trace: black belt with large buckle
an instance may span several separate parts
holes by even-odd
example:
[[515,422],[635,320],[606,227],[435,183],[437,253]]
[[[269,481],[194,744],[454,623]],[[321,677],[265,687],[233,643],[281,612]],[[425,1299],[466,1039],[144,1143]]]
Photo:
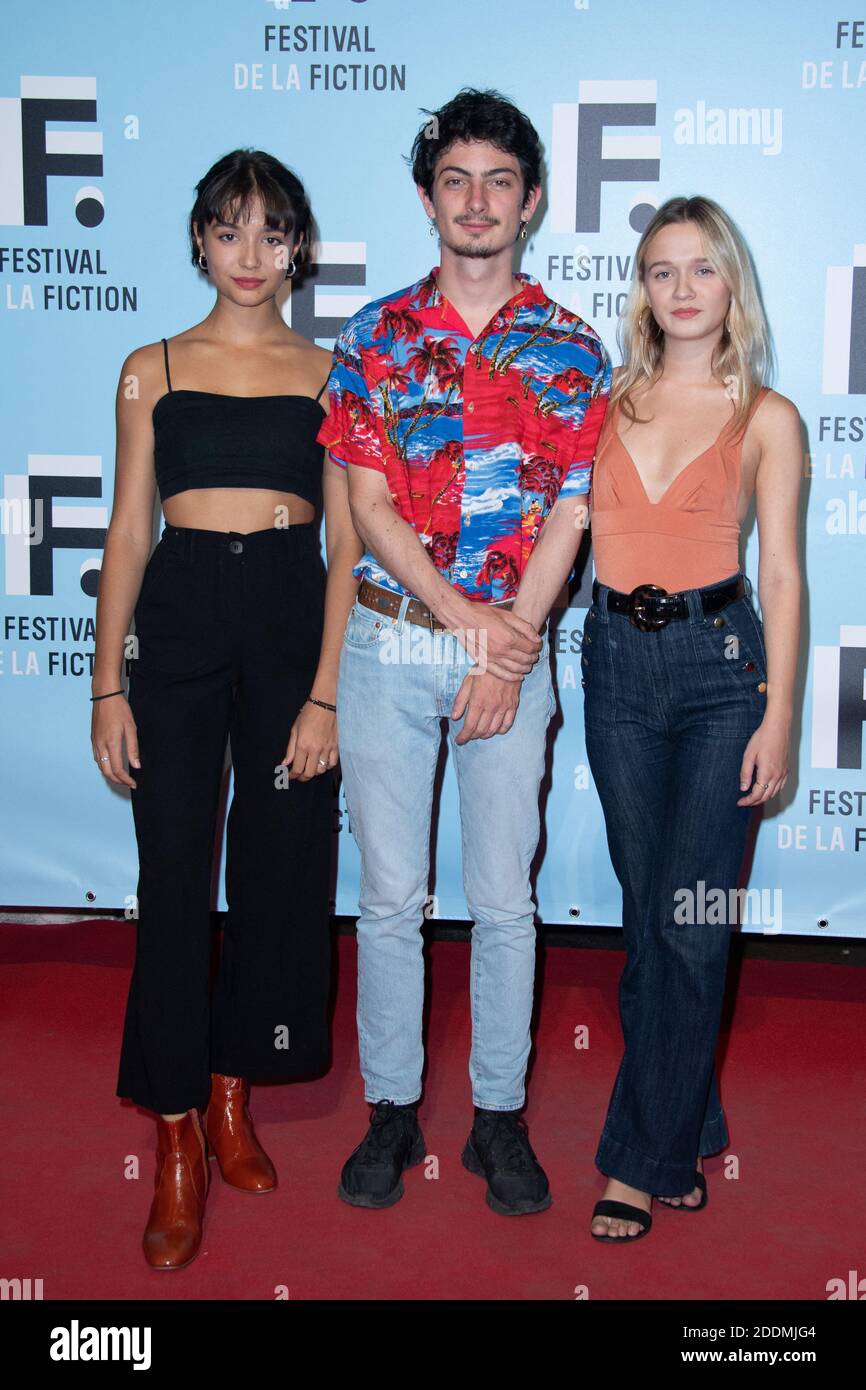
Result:
[[[641,584],[628,594],[610,588],[607,593],[607,609],[628,616],[633,625],[643,632],[663,629],[671,619],[681,619],[690,616],[686,591],[671,594],[661,587],[649,584]],[[715,613],[747,594],[744,576],[740,575],[728,584],[699,591],[704,614]],[[599,584],[595,579],[592,592],[593,601],[599,603]]]

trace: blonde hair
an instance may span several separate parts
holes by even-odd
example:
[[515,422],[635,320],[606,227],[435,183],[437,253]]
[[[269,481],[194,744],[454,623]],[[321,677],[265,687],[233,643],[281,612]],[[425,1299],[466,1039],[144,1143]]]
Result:
[[752,262],[745,240],[729,216],[716,202],[703,196],[670,198],[657,209],[643,232],[635,252],[635,273],[616,332],[623,364],[611,392],[611,403],[621,401],[624,415],[633,422],[638,420],[630,394],[639,385],[651,385],[662,374],[665,335],[654,318],[645,286],[646,251],[653,236],[666,225],[693,222],[699,230],[706,258],[731,292],[731,299],[721,338],[714,351],[711,368],[736,402],[735,414],[727,427],[735,431],[742,428],[757,392],[773,373],[773,349]]

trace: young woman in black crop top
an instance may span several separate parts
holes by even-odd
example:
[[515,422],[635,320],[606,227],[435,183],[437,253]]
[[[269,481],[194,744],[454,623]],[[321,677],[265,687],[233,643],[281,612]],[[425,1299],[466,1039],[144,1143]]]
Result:
[[[273,1191],[277,1174],[254,1134],[247,1104],[248,1079],[281,1080],[322,1070],[328,1064],[329,904],[332,786],[328,772],[338,762],[335,698],[342,635],[357,585],[351,571],[363,548],[351,524],[344,471],[326,459],[316,437],[326,413],[329,355],[286,326],[275,296],[308,257],[312,218],[303,186],[283,165],[263,152],[237,150],[217,162],[199,184],[190,222],[192,260],[214,283],[217,301],[204,321],[172,338],[137,350],[123,364],[117,395],[117,461],[114,502],[99,589],[91,748],[98,767],[112,783],[130,788],[139,854],[137,950],[126,1013],[117,1090],[157,1115],[157,1175],[143,1246],[150,1267],[169,1270],[190,1263],[200,1246],[211,1156],[228,1184],[247,1193]],[[214,846],[227,739],[231,747],[235,787],[226,836],[227,913],[212,1000],[209,987]],[[159,490],[166,526],[150,559],[155,491]],[[320,555],[318,509],[324,503],[328,578]],[[124,659],[129,667],[129,699],[123,693]]]

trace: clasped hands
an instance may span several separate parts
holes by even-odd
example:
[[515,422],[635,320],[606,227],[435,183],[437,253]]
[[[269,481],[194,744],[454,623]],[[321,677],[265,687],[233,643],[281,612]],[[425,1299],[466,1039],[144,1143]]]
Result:
[[497,610],[473,603],[473,609],[482,609],[478,614],[472,613],[473,625],[452,631],[476,663],[466,674],[455,699],[450,718],[457,720],[466,716],[455,743],[463,744],[474,738],[486,738],[509,731],[516,715],[522,680],[537,662],[543,643],[542,637],[529,621],[506,609]]

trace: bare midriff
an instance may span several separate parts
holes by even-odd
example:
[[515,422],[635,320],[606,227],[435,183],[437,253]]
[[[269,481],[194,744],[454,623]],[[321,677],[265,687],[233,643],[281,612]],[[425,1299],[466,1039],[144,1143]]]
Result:
[[251,488],[204,488],[187,490],[168,498],[163,505],[165,520],[170,526],[216,531],[235,532],[244,534],[269,528],[308,523],[315,519],[316,510],[309,501],[293,493]]

